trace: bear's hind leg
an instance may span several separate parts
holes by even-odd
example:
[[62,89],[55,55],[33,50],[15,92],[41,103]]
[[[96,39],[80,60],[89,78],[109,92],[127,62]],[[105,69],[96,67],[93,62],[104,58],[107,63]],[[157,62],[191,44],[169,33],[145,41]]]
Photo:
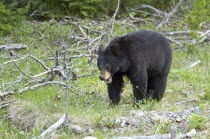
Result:
[[118,104],[120,100],[120,94],[122,91],[123,86],[124,82],[122,76],[118,76],[114,75],[112,78],[112,82],[106,85],[108,85],[108,94],[112,104]]
[[148,88],[147,86],[148,95],[152,97],[155,100],[160,101],[162,98],[164,94],[166,88],[167,80],[167,75],[159,75],[152,78],[149,78],[148,81]]

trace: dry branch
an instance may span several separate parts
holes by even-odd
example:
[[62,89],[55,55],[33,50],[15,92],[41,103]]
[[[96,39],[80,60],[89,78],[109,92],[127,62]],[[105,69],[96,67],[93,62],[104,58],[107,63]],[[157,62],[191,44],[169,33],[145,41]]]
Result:
[[197,130],[193,129],[191,131],[181,136],[181,138],[192,138],[195,134],[196,136],[196,131]]
[[34,56],[33,55],[29,55],[29,57],[33,58],[35,60],[39,63],[40,63],[43,68],[47,70],[50,68],[48,67],[47,67],[43,61],[38,59]]
[[[167,38],[170,41],[180,46],[175,48],[177,49],[180,48],[183,48],[185,44],[197,45],[203,43],[205,41],[206,41],[210,40],[210,30],[204,31],[206,32],[198,31],[192,31],[188,30],[184,31],[180,31],[170,32],[163,33]],[[190,39],[190,35],[191,33],[194,33],[198,36],[196,37],[201,39]]]
[[[130,11],[136,11],[138,9],[144,8],[148,8],[156,12],[160,17],[164,16],[164,17],[168,14],[164,12],[149,5],[143,4],[137,6],[136,7],[129,10]],[[150,13],[145,13],[148,14]],[[142,12],[141,10],[140,12]]]
[[170,128],[170,134],[153,135],[149,136],[144,136],[128,137],[114,137],[111,139],[180,139],[187,138],[191,138],[196,134],[196,130],[194,129],[193,129],[189,132],[185,134],[183,134],[177,135],[177,128],[173,123]]
[[11,101],[2,103],[1,105],[0,103],[0,109],[2,109],[9,106],[11,103],[15,102],[15,100],[13,100]]
[[10,61],[8,61],[0,65],[0,68],[5,65],[19,61],[24,59],[28,57],[30,55],[26,55],[18,59],[13,59]]
[[[8,89],[13,87],[17,84],[21,82],[23,78],[23,74],[21,72],[20,76],[18,76],[16,81],[6,83],[2,83],[2,87],[1,85],[0,88],[3,88],[4,90],[8,90]],[[6,86],[8,87],[5,87]]]
[[118,0],[117,8],[116,9],[114,15],[113,15],[111,20],[110,20],[109,24],[111,24],[111,36],[112,34],[114,25],[115,19],[119,9],[120,5],[120,0]]
[[66,84],[62,82],[54,81],[48,81],[50,82],[39,83],[41,84],[36,84],[32,86],[28,87],[25,87],[21,89],[12,91],[4,92],[0,93],[0,97],[4,97],[10,95],[16,94],[20,94],[26,91],[34,90],[34,89],[50,84],[56,84],[64,86],[66,86]]
[[0,51],[7,50],[17,50],[24,49],[28,48],[28,46],[20,44],[6,44],[4,45],[0,45]]
[[209,39],[210,41],[210,30],[207,30],[207,31],[203,33],[203,31],[201,35],[202,39],[198,42],[200,43],[204,42],[204,41]]
[[177,127],[173,124],[172,124],[169,130],[170,130],[170,134],[165,134],[157,135],[145,136],[131,137],[121,137],[111,138],[114,139],[177,139]]
[[122,137],[110,138],[113,139],[171,139],[171,135],[169,134],[163,134],[161,135],[157,135],[147,136],[143,136],[129,137]]
[[174,15],[177,10],[181,5],[183,2],[183,0],[180,0],[176,5],[174,8],[175,9],[171,9],[173,10],[168,14],[167,13],[167,17],[166,15],[165,17],[162,21],[157,27],[157,28],[161,28],[163,25],[164,24],[168,22],[170,18]]
[[53,68],[39,74],[32,76],[28,75],[25,73],[16,65],[17,67],[21,72],[22,73],[26,76],[30,78],[36,78],[44,75],[50,73],[54,74],[54,73],[58,74],[64,78],[65,80],[66,77],[63,70],[63,67],[59,66]]
[[[46,81],[48,82],[40,83],[36,84],[31,86],[22,88],[22,89],[10,91],[2,92],[0,92],[0,97],[4,97],[10,95],[16,94],[20,94],[27,91],[33,90],[40,87],[50,84],[57,84],[63,86],[67,87],[66,86],[66,83],[57,81]],[[87,75],[78,75],[77,78],[91,76],[95,74],[89,74]],[[77,90],[82,93],[85,93],[85,91],[83,91],[73,86],[69,86],[69,87]],[[34,80],[33,82],[38,82],[43,81],[41,80]],[[69,80],[74,80],[74,78],[70,78]],[[35,75],[34,77],[38,77],[40,74],[39,75]],[[43,74],[47,72],[43,72],[42,74]],[[32,82],[31,82],[30,82],[27,84],[32,83]]]
[[191,68],[200,63],[202,62],[199,60],[195,62],[188,66],[184,68],[181,69],[183,70],[187,70],[185,69]]
[[34,56],[27,54],[29,55],[26,55],[18,59],[13,59],[4,63],[0,65],[0,69],[2,66],[8,65],[6,64],[14,63],[18,61],[22,60],[28,57],[31,57],[32,58],[39,63],[40,63],[43,68],[48,70],[49,69],[44,63],[44,62],[38,59]]
[[193,31],[186,30],[188,31],[179,31],[171,32],[163,33],[166,35],[176,35],[183,34],[188,35]]
[[[71,24],[75,26],[80,30],[83,35],[84,38],[90,40],[90,38],[84,31],[81,26],[77,23],[70,22]],[[68,21],[69,23],[69,20]]]
[[8,104],[10,103],[5,103],[7,104],[0,105],[0,109],[4,108],[10,105]]
[[77,28],[78,27],[81,32],[82,32],[83,36],[89,40],[90,40],[90,38],[78,24]]
[[93,45],[92,48],[91,47],[88,51],[90,56],[89,61],[90,63],[95,56],[93,53],[95,49],[96,51],[96,46],[97,48],[101,40],[103,35],[106,35],[104,33],[102,34],[98,37],[92,40],[88,45],[89,46],[91,46],[94,42],[98,40],[98,43],[95,43],[94,47]]
[[177,105],[185,103],[194,102],[198,102],[200,100],[196,99],[190,99],[188,100],[177,102],[174,104]]
[[178,48],[180,48],[184,47],[183,44],[178,41],[177,41],[174,39],[170,37],[166,36],[166,37],[168,40],[177,44],[181,47]]
[[172,32],[162,33],[165,35],[190,35],[190,33],[195,33],[201,37],[204,37],[209,38],[210,36],[210,30],[204,31],[206,32],[198,31],[193,31],[187,30],[185,31],[178,31]]
[[93,33],[98,33],[102,34],[103,32],[91,29],[85,26],[80,25],[80,27],[85,29]]
[[62,119],[60,119],[55,123],[52,125],[46,130],[42,132],[40,136],[39,136],[31,139],[44,138],[47,134],[51,133],[61,126],[63,123],[64,125],[65,120],[67,116],[66,113],[60,118]]

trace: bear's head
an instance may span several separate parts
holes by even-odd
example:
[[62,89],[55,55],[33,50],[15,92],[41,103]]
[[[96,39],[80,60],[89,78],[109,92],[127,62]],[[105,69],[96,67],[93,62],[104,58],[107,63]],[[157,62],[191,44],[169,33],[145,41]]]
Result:
[[120,37],[116,38],[112,41],[110,43],[106,48],[105,50],[101,44],[99,47],[99,55],[97,63],[98,67],[100,71],[100,76],[98,77],[102,80],[108,82],[106,83],[111,83],[114,74],[119,74],[127,72],[127,71],[129,68],[129,62],[128,57],[129,57],[128,53],[130,44],[131,44],[130,37],[126,36],[122,36],[124,37]]
[[[100,46],[99,47],[99,55],[97,63],[98,67],[100,71],[100,77],[99,75],[100,80],[102,80],[108,83],[111,83],[112,81],[112,77],[115,73],[119,71],[120,68],[118,55],[117,52],[118,54],[117,50],[118,51],[116,47],[120,47],[119,46],[109,47],[108,46],[105,50],[102,45]],[[114,49],[116,50],[113,50]]]

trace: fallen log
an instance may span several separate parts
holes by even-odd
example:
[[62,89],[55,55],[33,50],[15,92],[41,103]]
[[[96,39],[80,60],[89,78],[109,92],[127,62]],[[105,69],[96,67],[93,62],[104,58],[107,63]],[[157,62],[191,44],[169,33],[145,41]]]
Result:
[[128,137],[114,137],[110,139],[177,139],[190,138],[196,134],[196,130],[194,129],[193,129],[189,132],[185,134],[181,134],[177,135],[177,129],[176,125],[172,124],[169,130],[170,132],[170,134],[160,134],[158,135],[144,136]]
[[63,124],[64,124],[65,121],[67,116],[66,113],[62,116],[62,118],[57,121],[57,122],[52,125],[46,130],[42,132],[40,136],[32,138],[33,139],[35,139],[44,138],[46,135],[51,133],[61,126]]
[[0,45],[0,51],[7,50],[17,50],[24,49],[28,48],[28,46],[21,44],[6,44],[4,45]]

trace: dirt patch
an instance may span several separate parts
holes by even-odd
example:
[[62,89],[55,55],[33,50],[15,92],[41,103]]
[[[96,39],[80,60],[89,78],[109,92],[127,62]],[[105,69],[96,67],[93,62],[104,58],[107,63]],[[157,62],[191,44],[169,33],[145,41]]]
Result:
[[11,103],[8,110],[9,110],[9,117],[11,124],[12,124],[18,127],[22,130],[26,131],[30,131],[31,129],[35,127],[37,129],[45,129],[47,128],[62,116],[62,115],[57,113],[53,114],[50,115],[45,112],[41,111],[37,106],[28,101],[27,101],[18,100],[12,103]]

